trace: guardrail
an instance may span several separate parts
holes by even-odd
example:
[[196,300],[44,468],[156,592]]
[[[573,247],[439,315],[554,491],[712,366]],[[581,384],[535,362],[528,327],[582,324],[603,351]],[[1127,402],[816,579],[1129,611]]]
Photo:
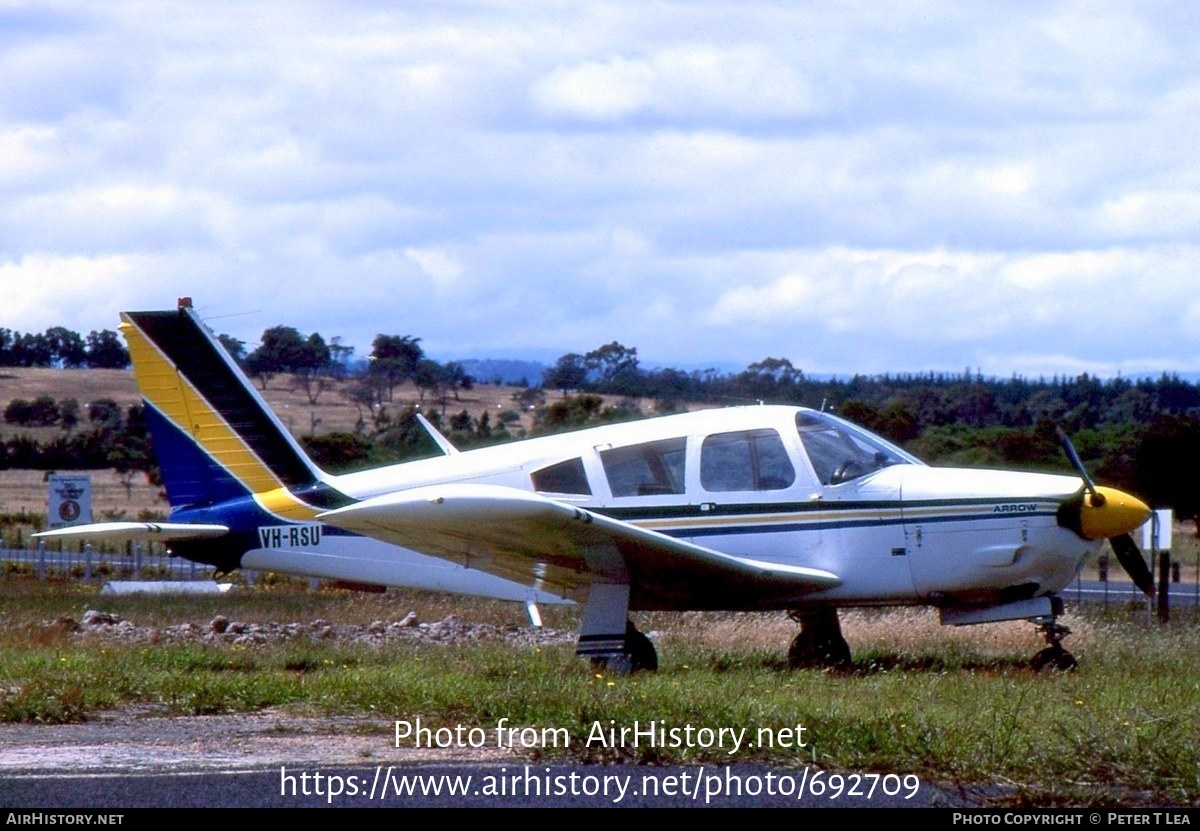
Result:
[[89,543],[79,551],[49,549],[43,541],[37,547],[26,549],[0,549],[0,569],[4,574],[15,573],[35,574],[40,581],[50,577],[82,580],[86,582],[115,579],[152,580],[213,580],[215,572],[214,567],[159,553],[141,543],[134,543],[128,551],[95,550]]

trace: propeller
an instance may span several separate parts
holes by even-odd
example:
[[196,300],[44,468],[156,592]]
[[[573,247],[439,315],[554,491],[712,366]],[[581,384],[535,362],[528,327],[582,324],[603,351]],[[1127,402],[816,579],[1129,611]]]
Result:
[[1139,548],[1129,532],[1108,539],[1118,561],[1138,588],[1149,597],[1155,597],[1155,585],[1153,576]]
[[1057,433],[1065,452],[1073,467],[1083,481],[1087,496],[1081,494],[1078,500],[1067,503],[1075,509],[1066,514],[1060,513],[1060,523],[1068,526],[1087,539],[1107,538],[1119,563],[1137,587],[1150,598],[1155,596],[1154,578],[1139,548],[1129,532],[1144,523],[1150,514],[1149,508],[1139,500],[1121,491],[1097,486],[1088,473],[1065,431],[1058,427]]

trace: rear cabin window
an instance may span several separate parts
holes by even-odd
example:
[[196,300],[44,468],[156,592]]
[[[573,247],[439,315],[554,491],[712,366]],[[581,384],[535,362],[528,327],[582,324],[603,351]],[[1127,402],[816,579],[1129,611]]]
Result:
[[587,479],[583,463],[579,457],[549,466],[533,472],[531,478],[535,492],[590,495],[592,492]]
[[682,437],[600,451],[600,456],[613,497],[641,496],[684,493],[685,455],[686,439]]
[[789,487],[795,482],[795,472],[779,434],[775,430],[763,429],[710,435],[703,442],[701,453],[701,484],[707,491],[717,492],[782,490]]

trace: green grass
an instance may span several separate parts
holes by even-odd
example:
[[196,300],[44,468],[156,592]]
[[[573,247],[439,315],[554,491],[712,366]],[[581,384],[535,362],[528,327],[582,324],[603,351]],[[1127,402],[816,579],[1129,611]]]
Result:
[[[205,714],[281,707],[309,713],[376,715],[383,733],[397,720],[420,718],[426,726],[493,728],[502,717],[511,725],[566,729],[572,739],[568,754],[577,760],[652,763],[706,763],[755,760],[776,765],[815,763],[827,769],[911,773],[944,785],[1004,785],[1010,803],[1051,804],[1200,803],[1200,654],[1194,617],[1163,628],[1123,609],[1068,621],[1076,633],[1066,642],[1081,662],[1075,673],[1037,675],[1026,664],[1041,644],[1028,623],[945,630],[930,616],[910,611],[844,614],[844,627],[856,657],[849,672],[789,671],[783,661],[792,627],[781,615],[646,615],[638,621],[659,643],[661,671],[622,679],[597,673],[564,643],[532,648],[493,642],[465,646],[365,645],[300,641],[272,646],[120,644],[74,635],[58,618],[78,618],[87,607],[115,612],[141,626],[190,621],[203,624],[218,613],[235,620],[360,622],[398,619],[411,609],[431,622],[449,613],[492,623],[521,623],[522,611],[512,606],[410,594],[354,595],[343,592],[308,593],[291,586],[218,598],[103,598],[78,585],[49,586],[16,578],[0,581],[5,599],[0,619],[0,720],[12,722],[73,722],[122,705],[148,705],[167,714]],[[751,739],[759,728],[805,727],[806,748],[727,749],[588,746],[585,740],[596,724],[626,726],[653,720],[670,727],[745,727]],[[546,610],[554,625],[573,626],[573,610]],[[559,756],[563,748],[529,748],[531,759]]]

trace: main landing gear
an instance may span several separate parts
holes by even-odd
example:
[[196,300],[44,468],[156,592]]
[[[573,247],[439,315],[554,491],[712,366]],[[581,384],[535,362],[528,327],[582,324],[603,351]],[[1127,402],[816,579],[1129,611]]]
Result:
[[[591,657],[592,666],[598,670],[624,676],[640,671],[657,671],[658,667],[657,653],[651,640],[643,633],[638,630],[631,621],[627,621],[622,646],[619,653],[598,654]],[[588,655],[582,650],[577,650],[577,654]]]
[[597,583],[591,587],[584,612],[576,653],[580,657],[590,659],[593,666],[613,674],[627,675],[640,670],[655,671],[658,666],[657,654],[651,641],[628,620],[629,586],[626,582]]
[[1031,661],[1032,668],[1036,671],[1050,670],[1071,671],[1077,668],[1077,660],[1063,648],[1061,642],[1070,632],[1069,628],[1057,622],[1057,616],[1052,615],[1033,619],[1039,630],[1044,636],[1049,646],[1036,654]]
[[800,624],[802,630],[793,640],[788,653],[789,667],[793,669],[820,667],[846,667],[852,662],[850,649],[841,632],[837,609],[830,606],[792,611],[788,616]]

